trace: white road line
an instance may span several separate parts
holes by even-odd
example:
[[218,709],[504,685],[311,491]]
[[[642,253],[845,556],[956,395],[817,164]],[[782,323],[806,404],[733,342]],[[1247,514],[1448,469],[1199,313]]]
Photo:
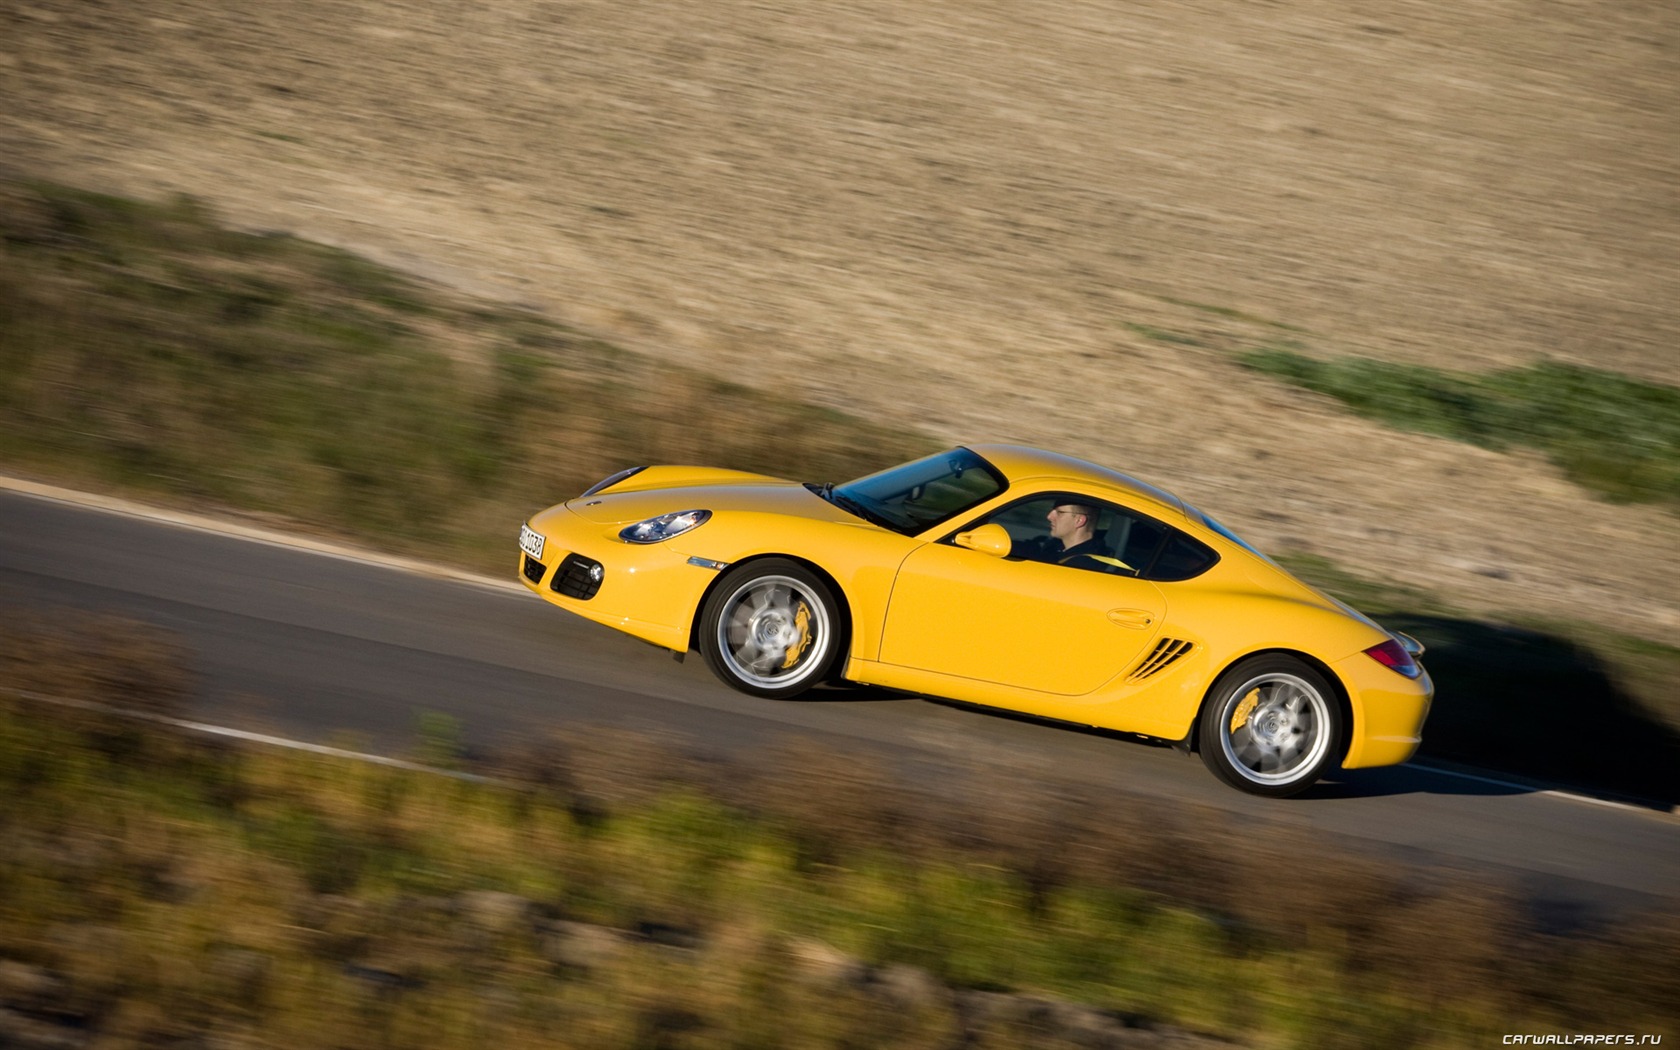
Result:
[[170,727],[199,734],[228,738],[256,744],[373,764],[410,771],[439,775],[474,783],[514,786],[510,782],[491,777],[368,753],[352,751],[293,739],[126,709],[78,698],[54,696],[1,687],[0,693],[33,702],[96,712]]
[[[1444,776],[1519,790],[1529,794],[1544,795],[1609,808],[1633,811],[1646,814],[1664,815],[1664,811],[1653,806],[1593,797],[1559,789],[1545,788],[1535,784],[1497,778],[1454,770],[1419,762],[1411,762],[1410,768]],[[1680,806],[1675,806],[1665,812],[1670,816],[1680,816]]]
[[[155,507],[113,497],[77,491],[7,476],[0,475],[0,489],[37,499],[68,504],[113,515],[138,519],[273,546],[297,550],[366,565],[385,568],[435,579],[442,579],[503,593],[523,596],[527,589],[512,579],[500,579],[411,559],[381,554],[344,545],[194,514]],[[517,536],[510,533],[509,551],[517,551]],[[514,557],[510,554],[510,577]]]
[[[504,780],[370,753],[354,751],[283,737],[126,709],[83,699],[54,696],[0,687],[0,692],[33,702],[93,711],[171,727],[195,733],[239,740],[245,742],[453,778],[469,782],[505,786],[518,786]],[[1661,811],[1637,805],[1579,795],[1555,789],[1540,789],[1530,785],[1414,763],[1413,768],[1446,776],[1521,790],[1529,794],[1543,795],[1649,815],[1662,815]]]
[[[383,555],[342,545],[189,513],[167,510],[113,497],[88,493],[0,475],[0,489],[39,499],[64,503],[119,516],[135,518],[344,560],[521,596],[526,592],[521,584],[406,558]],[[317,753],[364,760],[405,768],[436,772],[472,779],[472,775],[455,773],[396,760],[201,723],[188,723],[109,708],[100,709],[160,721],[187,729]],[[1660,809],[1460,771],[1414,762],[1411,767],[1441,775],[1588,804],[1649,814],[1663,814]],[[1669,816],[1680,816],[1680,804],[1667,811]],[[517,538],[510,538],[511,550]]]

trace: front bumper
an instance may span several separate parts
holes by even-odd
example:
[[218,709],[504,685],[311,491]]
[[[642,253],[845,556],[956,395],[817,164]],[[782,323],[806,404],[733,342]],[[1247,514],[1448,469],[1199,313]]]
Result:
[[521,550],[517,576],[534,593],[555,606],[680,653],[688,649],[693,617],[705,592],[718,573],[713,569],[691,564],[688,557],[663,544],[634,545],[617,539],[618,525],[607,528],[579,517],[560,505],[532,518],[531,528],[545,537],[541,559]]

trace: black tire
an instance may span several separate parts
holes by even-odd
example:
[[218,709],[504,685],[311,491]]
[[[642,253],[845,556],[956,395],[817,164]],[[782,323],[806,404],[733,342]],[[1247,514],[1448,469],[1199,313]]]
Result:
[[1305,791],[1337,760],[1344,730],[1342,710],[1335,690],[1322,674],[1296,657],[1273,653],[1241,661],[1220,677],[1204,706],[1199,728],[1199,752],[1204,763],[1219,779],[1247,793],[1270,797],[1290,797]]
[[725,683],[750,695],[778,699],[795,696],[828,678],[842,652],[846,628],[843,612],[828,585],[803,565],[783,558],[764,558],[733,569],[719,583],[702,607],[698,642],[710,669]]

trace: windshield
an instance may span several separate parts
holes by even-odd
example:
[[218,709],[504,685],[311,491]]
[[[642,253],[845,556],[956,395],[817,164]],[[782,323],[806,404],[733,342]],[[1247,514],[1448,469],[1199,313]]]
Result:
[[839,506],[877,524],[908,535],[917,535],[1003,492],[1008,483],[989,463],[968,449],[960,448],[908,463],[835,487],[828,496]]

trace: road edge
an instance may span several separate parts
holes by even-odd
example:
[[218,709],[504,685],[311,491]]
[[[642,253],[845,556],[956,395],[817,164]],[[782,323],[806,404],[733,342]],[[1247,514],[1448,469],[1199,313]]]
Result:
[[[429,562],[366,550],[341,542],[323,540],[211,516],[153,506],[123,498],[87,492],[0,474],[0,490],[42,500],[63,503],[102,512],[274,546],[301,550],[325,556],[511,594],[525,594],[525,588],[511,578],[505,580]],[[515,550],[515,540],[510,533],[509,551]]]

